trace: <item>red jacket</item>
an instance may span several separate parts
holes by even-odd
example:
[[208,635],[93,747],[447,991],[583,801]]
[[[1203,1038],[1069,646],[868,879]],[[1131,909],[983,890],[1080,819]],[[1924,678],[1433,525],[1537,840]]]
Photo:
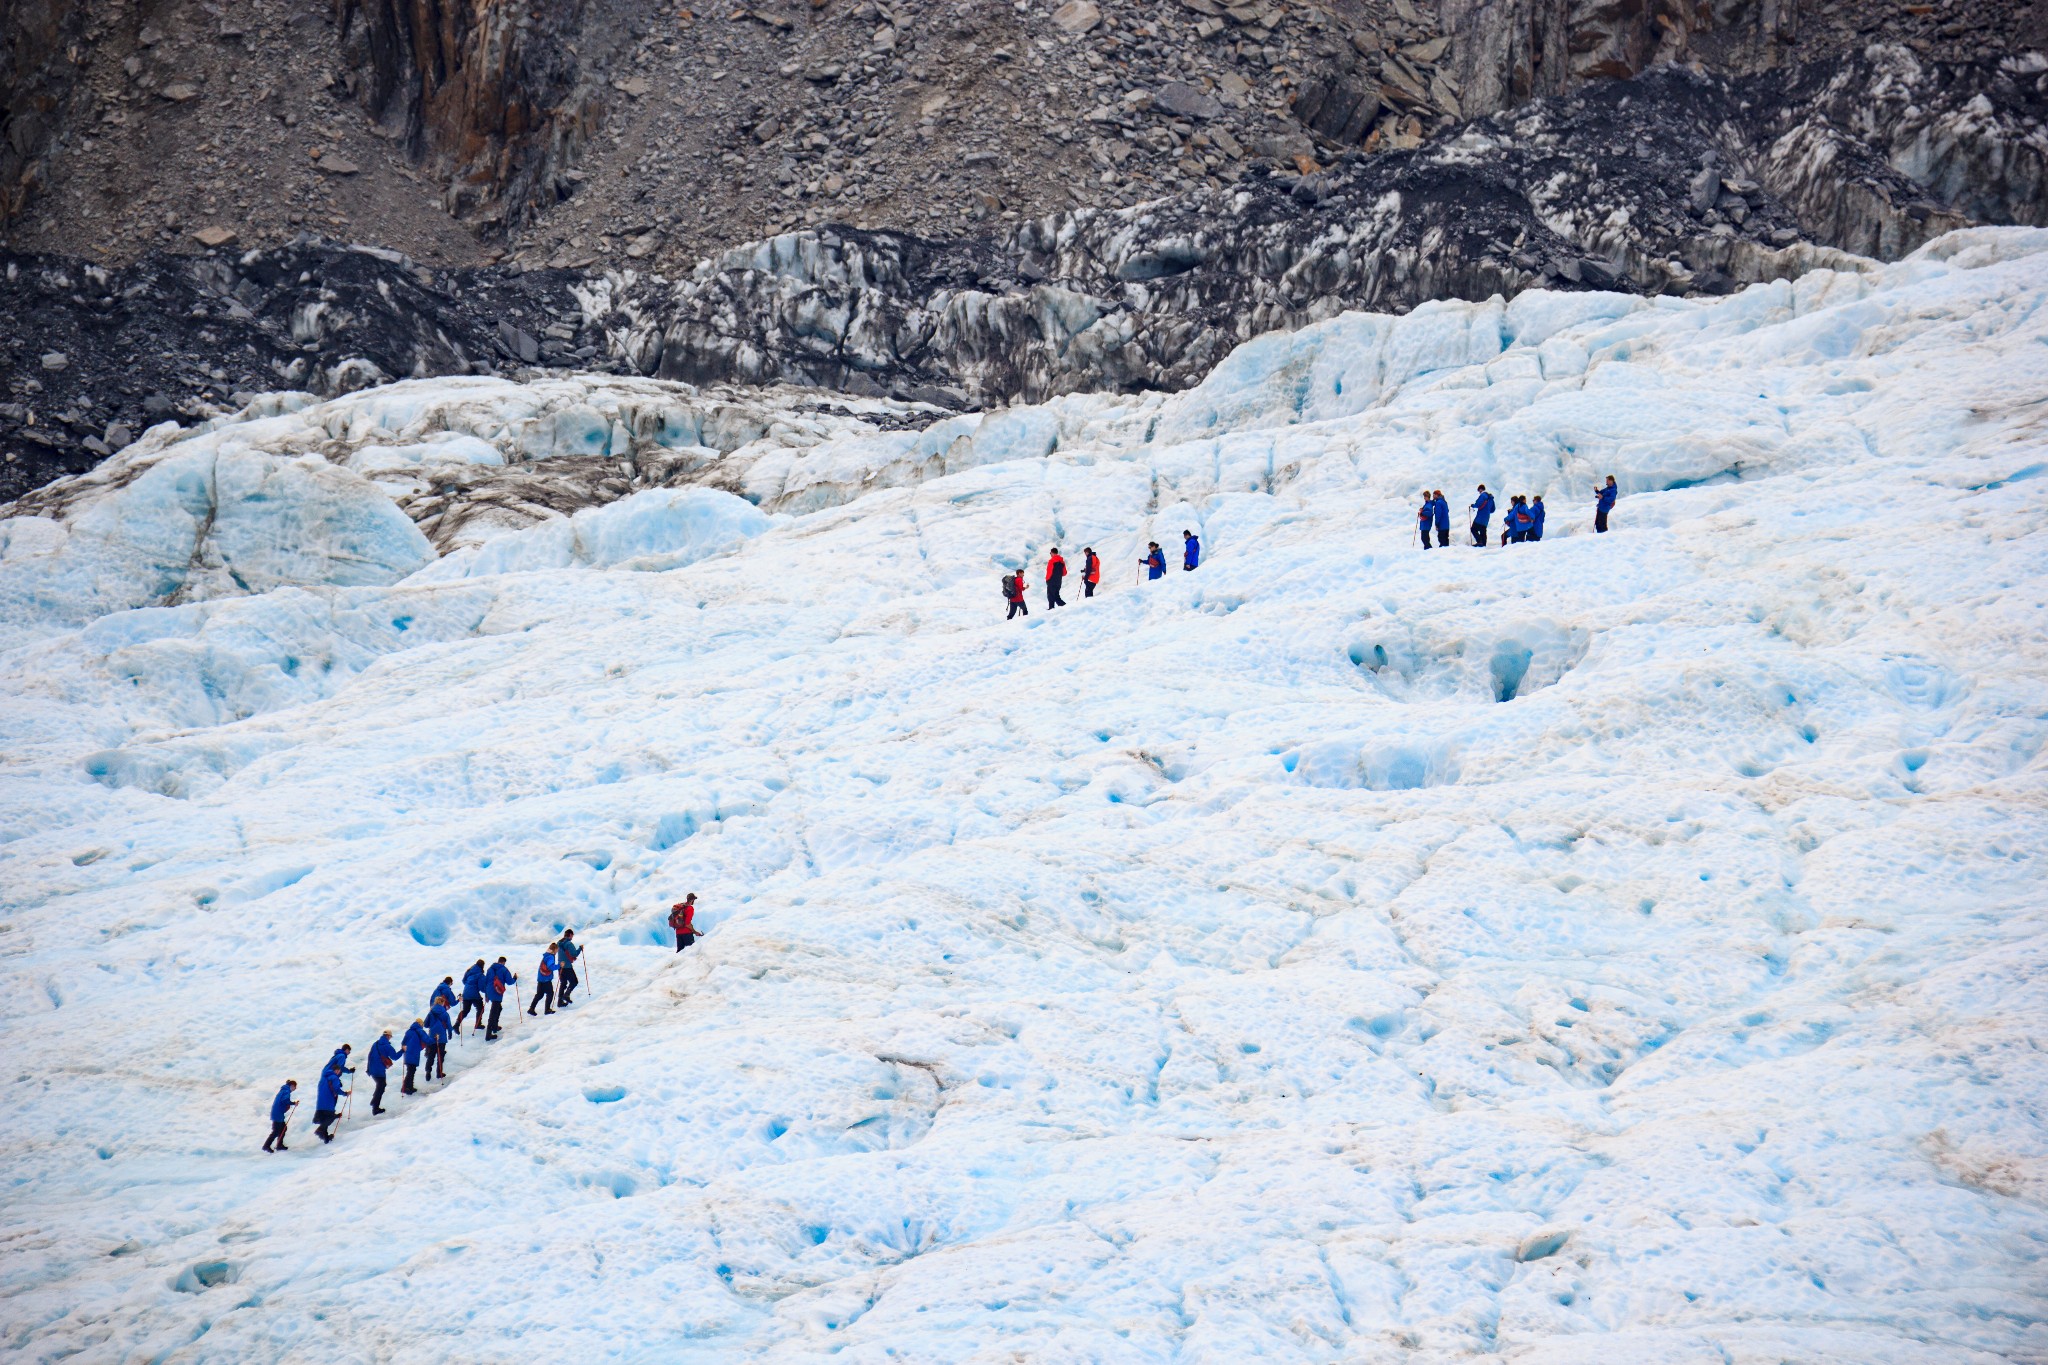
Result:
[[1085,557],[1083,576],[1085,582],[1092,584],[1099,583],[1100,575],[1100,567],[1099,558],[1091,552]]
[[1064,578],[1066,571],[1066,563],[1063,557],[1055,553],[1049,557],[1046,567],[1045,576],[1048,581],[1058,578]]
[[1004,580],[1005,594],[1008,601],[1022,601],[1024,594],[1022,575],[1018,574],[1005,576]]
[[672,910],[668,918],[668,922],[673,930],[680,935],[693,933],[694,904],[687,904]]

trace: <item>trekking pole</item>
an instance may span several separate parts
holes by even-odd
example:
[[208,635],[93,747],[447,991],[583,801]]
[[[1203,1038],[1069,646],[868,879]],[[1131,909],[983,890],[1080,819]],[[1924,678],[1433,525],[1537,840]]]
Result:
[[594,995],[590,974],[588,949],[584,948],[580,959],[584,973],[582,985],[587,988],[592,988],[590,993]]

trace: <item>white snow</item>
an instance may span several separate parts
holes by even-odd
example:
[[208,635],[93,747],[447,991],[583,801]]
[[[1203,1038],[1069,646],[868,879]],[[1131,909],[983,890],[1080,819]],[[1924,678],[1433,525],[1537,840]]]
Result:
[[[2048,657],[2048,231],[1955,233],[1900,264],[1760,286],[1720,302],[1549,295],[1342,319],[1249,344],[1187,395],[1080,399],[894,434],[764,400],[726,413],[646,380],[414,381],[314,406],[281,403],[175,444],[154,432],[61,517],[0,522],[5,764],[0,770],[0,950],[9,1083],[0,1117],[0,1341],[11,1359],[1089,1360],[1937,1363],[2048,1359],[2047,887]],[[286,1156],[258,1152],[271,1092],[422,1011],[430,984],[503,951],[529,986],[540,945],[562,924],[590,943],[590,984],[575,1010],[456,1048],[447,1082],[319,1145],[301,1108]],[[517,464],[599,442],[731,464],[731,492],[666,488],[459,549],[436,563],[379,479],[486,452]],[[1469,548],[1462,513],[1476,482],[1550,503],[1543,545]],[[1036,573],[1049,546],[1103,554],[1102,595],[1046,615]],[[1455,549],[1418,552],[1411,509],[1426,484],[1458,508]],[[1177,553],[1183,527],[1204,537],[1203,569],[1133,584],[1147,539]],[[691,889],[708,936],[677,958],[661,920]],[[1031,567],[1031,619],[1004,623],[997,573]],[[1609,536],[1590,534],[1592,486],[1611,471],[1625,490]],[[236,528],[213,563],[190,563],[205,507]]]

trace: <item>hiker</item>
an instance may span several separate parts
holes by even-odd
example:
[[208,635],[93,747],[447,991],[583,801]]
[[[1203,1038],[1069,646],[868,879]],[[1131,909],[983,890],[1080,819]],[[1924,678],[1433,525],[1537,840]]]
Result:
[[1199,539],[1190,531],[1184,530],[1184,571],[1192,571],[1197,568],[1200,562],[1201,550]]
[[1148,581],[1162,578],[1166,571],[1163,551],[1157,541],[1148,542],[1148,553],[1142,563],[1147,572]]
[[348,1074],[353,1074],[354,1068],[348,1065],[352,1049],[351,1045],[344,1043],[331,1055],[327,1067],[338,1069]]
[[1100,561],[1091,547],[1084,547],[1083,585],[1084,599],[1092,597],[1100,580]]
[[425,1022],[429,1045],[426,1053],[427,1079],[446,1079],[445,1063],[452,1024],[446,1007],[437,1001],[428,1011]]
[[547,1006],[546,1013],[550,1015],[554,1012],[553,994],[555,973],[557,969],[556,943],[550,941],[538,965],[535,997],[526,1010],[531,1017],[544,1002]]
[[385,1029],[373,1043],[369,1051],[366,1066],[367,1073],[374,1083],[370,1112],[375,1115],[384,1113],[381,1102],[386,1090],[389,1065],[400,1057],[391,1040],[391,1029]]
[[1431,546],[1430,533],[1434,517],[1434,499],[1426,489],[1417,512],[1417,525],[1421,546],[1426,552]]
[[1614,476],[1608,475],[1604,485],[1597,490],[1595,526],[1596,533],[1605,533],[1609,529],[1608,518],[1618,496],[1618,489]]
[[417,1068],[429,1044],[429,1036],[423,1021],[416,1017],[402,1038],[404,1073],[400,1093],[410,1096],[417,1093],[415,1082]]
[[1020,613],[1028,617],[1028,607],[1024,598],[1024,581],[1021,572],[1013,575],[1004,575],[1003,586],[1004,597],[1009,606],[1006,620],[1013,619]]
[[557,953],[559,964],[559,980],[556,1004],[566,1008],[571,1002],[571,994],[580,984],[580,977],[573,964],[582,956],[582,949],[573,942],[573,930],[565,929],[562,933]]
[[1439,548],[1447,548],[1449,541],[1450,511],[1447,498],[1443,490],[1435,490],[1431,499],[1433,506],[1433,519]]
[[338,1117],[340,1099],[349,1093],[344,1087],[343,1075],[345,1068],[330,1063],[321,1073],[316,1092],[315,1131],[323,1142],[331,1143],[334,1135],[328,1130]]
[[459,1034],[464,1021],[468,1019],[473,1009],[475,1014],[475,1029],[481,1031],[485,1026],[485,1012],[484,1005],[486,965],[484,960],[479,958],[465,972],[462,982],[462,997],[460,1011],[454,1022],[454,1031]]
[[1530,521],[1523,494],[1511,497],[1510,505],[1503,518],[1501,545],[1519,543],[1523,538]]
[[1061,595],[1062,586],[1066,572],[1066,562],[1055,545],[1051,551],[1045,567],[1046,603],[1048,611],[1065,604]]
[[271,1124],[271,1130],[263,1145],[264,1152],[282,1151],[289,1150],[284,1141],[288,1125],[290,1111],[297,1106],[294,1097],[296,1081],[288,1078],[274,1098],[269,1113]]
[[503,997],[507,989],[518,978],[509,969],[506,958],[502,954],[487,972],[484,979],[485,989],[490,1001],[490,1014],[486,1029],[486,1041],[494,1041],[499,1036]]
[[457,999],[452,976],[444,976],[443,980],[435,986],[430,994],[430,1008],[437,1005],[452,1009],[456,1006]]
[[1525,536],[1525,540],[1538,543],[1542,540],[1546,513],[1541,495],[1533,495],[1531,505],[1528,511],[1529,523]]
[[1495,500],[1482,482],[1477,487],[1477,497],[1471,505],[1473,516],[1470,528],[1474,546],[1485,546],[1488,542],[1488,524],[1495,508]]
[[696,893],[689,893],[684,901],[673,906],[667,921],[676,936],[676,950],[678,954],[695,941],[694,920]]

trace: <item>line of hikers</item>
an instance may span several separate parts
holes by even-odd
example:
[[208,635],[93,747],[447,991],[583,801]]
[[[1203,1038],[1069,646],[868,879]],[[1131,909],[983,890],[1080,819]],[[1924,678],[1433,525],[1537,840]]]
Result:
[[[1541,495],[1514,495],[1504,516],[1500,544],[1542,541],[1546,512]],[[1449,546],[1450,508],[1443,490],[1424,490],[1417,514],[1417,531],[1423,550],[1431,549],[1431,531],[1435,533],[1435,548]],[[1490,522],[1498,504],[1482,482],[1470,507],[1472,514],[1470,530],[1474,546],[1487,546]],[[1595,533],[1608,532],[1608,518],[1619,495],[1615,478],[1611,474],[1596,492]]]
[[[392,1029],[385,1029],[369,1048],[366,1070],[374,1083],[371,1114],[381,1115],[391,1065],[402,1063],[404,1070],[400,1094],[416,1094],[416,1072],[424,1062],[427,1080],[446,1079],[447,1044],[472,1014],[487,1043],[501,1037],[502,1000],[508,988],[530,1017],[544,1006],[546,1015],[569,1006],[582,982],[577,968],[585,953],[570,929],[564,929],[559,938],[546,946],[537,968],[533,1003],[521,1004],[518,988],[519,979],[502,955],[490,967],[479,957],[462,975],[459,1011],[451,1018],[448,1011],[458,1005],[454,976],[446,976],[432,989],[427,1014],[412,1021],[399,1044],[392,1044]],[[332,1126],[342,1114],[342,1102],[353,1095],[345,1077],[352,1076],[351,1045],[343,1043],[323,1066],[316,1090],[315,1132],[324,1143],[333,1141]],[[262,1147],[265,1152],[283,1151],[291,1111],[297,1107],[295,1079],[287,1079],[273,1098],[269,1113],[271,1130]],[[672,906],[667,921],[676,936],[676,952],[681,952],[700,937],[694,929],[695,892]]]
[[[1065,605],[1062,592],[1068,566],[1058,547],[1054,545],[1049,552],[1044,572],[1047,611]],[[1003,597],[1008,606],[1007,619],[1029,614],[1025,598],[1026,583],[1021,570],[1001,577]],[[1148,542],[1147,554],[1139,561],[1140,578],[1159,579],[1167,573],[1164,552],[1157,541]],[[1082,575],[1084,598],[1092,598],[1100,582],[1101,563],[1092,547],[1084,547]],[[1201,542],[1191,531],[1183,530],[1183,570],[1195,570],[1201,562]]]

